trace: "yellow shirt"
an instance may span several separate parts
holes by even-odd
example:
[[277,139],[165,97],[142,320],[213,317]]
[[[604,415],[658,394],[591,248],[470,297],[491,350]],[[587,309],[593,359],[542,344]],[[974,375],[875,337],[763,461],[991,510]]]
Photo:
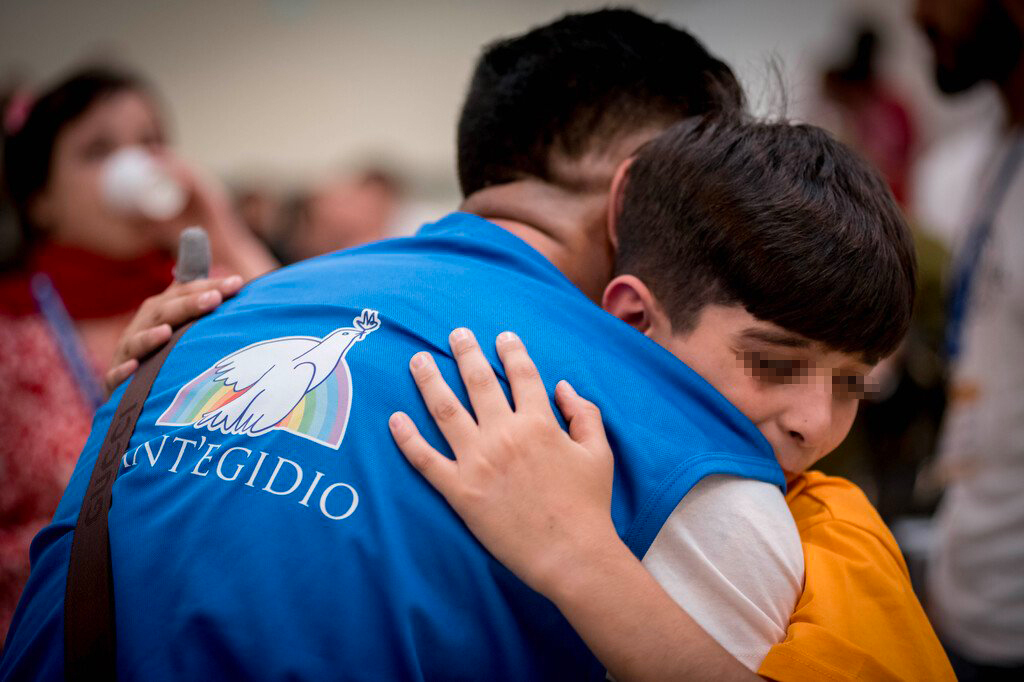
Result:
[[940,643],[911,587],[908,570],[895,540],[864,494],[848,480],[808,471],[790,484],[786,498],[801,537],[805,563],[805,585],[790,622],[785,640],[771,648],[758,673],[764,677],[777,681],[816,680],[955,680],[954,675]]

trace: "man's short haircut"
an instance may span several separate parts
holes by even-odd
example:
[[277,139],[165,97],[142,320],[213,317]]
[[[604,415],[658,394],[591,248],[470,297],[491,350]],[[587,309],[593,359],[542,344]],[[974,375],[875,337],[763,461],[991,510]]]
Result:
[[462,192],[466,196],[486,187],[532,177],[548,182],[559,182],[552,174],[552,159],[576,160],[588,152],[601,152],[620,136],[652,126],[665,127],[688,116],[717,111],[743,109],[743,92],[728,66],[711,55],[691,34],[628,10],[614,9],[569,15],[519,36],[493,43],[485,49],[476,66],[458,124],[458,169]]
[[915,291],[915,254],[911,233],[885,182],[873,168],[820,128],[779,122],[755,122],[734,117],[682,122],[643,147],[629,169],[617,229],[619,240],[617,272],[637,275],[651,288],[679,333],[691,332],[706,304],[742,305],[750,314],[839,351],[860,354],[871,363],[893,352],[908,329]]

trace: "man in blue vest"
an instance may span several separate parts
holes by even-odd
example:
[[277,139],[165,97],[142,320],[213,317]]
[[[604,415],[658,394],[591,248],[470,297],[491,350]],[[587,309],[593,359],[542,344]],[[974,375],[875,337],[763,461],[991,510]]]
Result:
[[[754,669],[772,644],[782,638],[803,577],[799,540],[779,489],[784,481],[770,447],[755,427],[705,382],[653,342],[593,305],[613,271],[613,250],[607,232],[608,190],[614,171],[636,148],[682,117],[743,108],[743,96],[731,72],[688,34],[625,10],[571,16],[489,47],[477,66],[459,124],[459,178],[466,198],[461,209],[415,235],[321,257],[263,277],[190,330],[175,347],[155,382],[114,482],[109,528],[116,612],[118,674],[127,679],[604,679],[603,669],[551,603],[534,593],[486,553],[453,512],[396,450],[388,430],[388,416],[401,408],[422,425],[429,422],[406,366],[414,352],[431,350],[452,385],[458,385],[446,338],[454,327],[469,326],[483,339],[514,328],[528,345],[547,386],[563,377],[601,406],[617,460],[612,513],[616,528],[636,555],[663,567],[658,579],[731,653]],[[60,679],[63,675],[63,604],[72,535],[89,477],[120,392],[98,413],[94,428],[54,520],[32,543],[33,571],[11,628],[0,670],[1,679]],[[715,556],[745,556],[745,561],[715,562]]]

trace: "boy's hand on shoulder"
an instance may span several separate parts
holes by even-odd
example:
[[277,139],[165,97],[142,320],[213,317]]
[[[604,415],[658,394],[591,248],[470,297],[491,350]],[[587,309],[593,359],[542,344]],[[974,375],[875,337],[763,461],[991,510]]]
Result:
[[615,680],[744,680],[757,678],[703,631],[656,582],[616,534],[610,513],[614,461],[597,407],[577,394],[567,382],[559,382],[554,397],[570,429],[563,432],[551,408],[542,380],[520,339],[508,332],[498,336],[497,347],[516,404],[511,407],[492,369],[469,330],[456,329],[449,340],[476,416],[475,420],[448,386],[428,352],[415,355],[409,366],[427,408],[456,456],[454,462],[428,444],[407,414],[396,412],[389,422],[396,443],[413,466],[443,495],[483,545],[519,578],[554,602]]
[[119,339],[111,365],[104,377],[105,387],[110,394],[137,369],[141,360],[165,345],[172,335],[173,328],[209,313],[225,300],[238,292],[244,282],[239,275],[216,279],[201,279],[186,283],[173,282],[166,290],[145,300],[139,308]]
[[454,462],[429,445],[407,414],[395,413],[389,422],[395,441],[408,460],[446,499],[489,551],[534,589],[550,597],[583,558],[619,545],[610,516],[613,460],[597,407],[577,394],[567,382],[559,382],[554,397],[569,426],[569,434],[562,430],[552,411],[544,385],[522,342],[509,331],[499,336],[496,345],[509,382],[515,406],[510,406],[498,380],[469,329],[456,329],[449,340],[474,411],[476,421],[449,388],[429,353],[416,354],[409,366],[428,409],[457,458]]

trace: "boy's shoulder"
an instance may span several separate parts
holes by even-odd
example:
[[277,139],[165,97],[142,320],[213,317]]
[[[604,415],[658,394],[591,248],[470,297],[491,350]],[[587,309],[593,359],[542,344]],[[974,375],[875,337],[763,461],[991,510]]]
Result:
[[818,471],[806,471],[790,482],[787,488],[786,501],[798,523],[807,526],[833,521],[852,523],[864,526],[866,530],[873,530],[879,527],[885,528],[883,521],[864,493],[856,484],[842,477],[830,476]]
[[816,472],[806,472],[790,482],[785,499],[796,522],[805,556],[805,587],[792,615],[786,639],[773,647],[757,672],[771,680],[956,680],[942,648],[913,591],[906,566],[894,538],[863,492],[849,480]]
[[906,572],[905,563],[896,540],[866,495],[856,484],[842,477],[830,476],[818,471],[808,471],[801,474],[789,484],[786,495],[786,501],[797,525],[802,541],[819,544],[832,538],[847,537],[852,533],[859,535],[868,534],[890,554],[902,571]]

